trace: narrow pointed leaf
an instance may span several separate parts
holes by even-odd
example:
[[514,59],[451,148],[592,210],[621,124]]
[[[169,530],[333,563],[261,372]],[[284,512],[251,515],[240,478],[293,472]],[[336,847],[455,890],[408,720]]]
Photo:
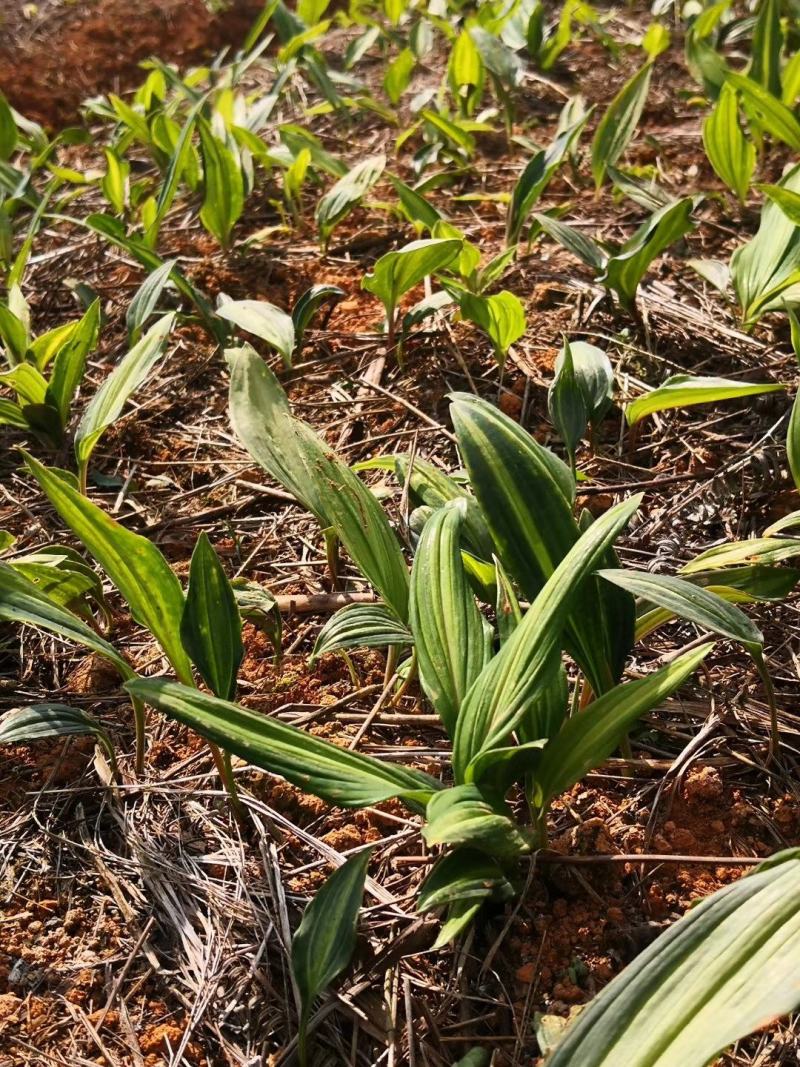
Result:
[[629,404],[625,412],[628,425],[633,425],[650,414],[676,408],[684,408],[699,404],[710,403],[779,391],[785,387],[780,383],[750,383],[730,379],[679,374],[671,376],[660,386]]
[[652,63],[648,62],[628,80],[611,102],[597,129],[592,144],[591,160],[592,164],[592,173],[596,188],[600,187],[603,183],[608,165],[614,165],[626,149],[635,132],[648,95],[652,71]]
[[179,678],[191,681],[191,667],[180,638],[180,627],[184,604],[184,595],[178,580],[158,548],[146,538],[128,530],[71,486],[58,471],[47,468],[25,453],[26,464],[59,515],[106,573],[129,606],[134,619],[152,634],[161,647]]
[[457,726],[453,755],[457,781],[470,780],[470,763],[480,752],[503,745],[511,732],[524,720],[527,711],[552,669],[553,659],[561,643],[561,634],[574,607],[582,584],[604,556],[639,505],[641,497],[637,496],[615,506],[596,520],[566,554],[551,575],[517,628],[470,689],[463,703]]
[[714,645],[709,643],[677,657],[668,665],[639,681],[620,684],[566,721],[559,732],[546,746],[534,775],[534,801],[541,810],[547,809],[553,797],[569,789],[591,770],[601,764],[616,748],[624,736],[639,718],[673,693],[696,669]]
[[383,604],[348,604],[334,614],[323,627],[316,641],[310,663],[329,652],[353,648],[401,647],[413,644],[413,637],[407,626],[398,619],[394,612]]
[[441,788],[438,782],[424,774],[353,752],[274,719],[204,693],[193,687],[161,679],[136,679],[126,686],[133,695],[192,728],[224,749],[271,773],[284,778],[299,788],[332,803],[348,807],[364,807],[398,796],[415,809],[426,804],[433,792]]
[[139,387],[146,382],[153,368],[164,353],[167,339],[175,321],[175,313],[169,313],[159,319],[142,338],[123,358],[103,383],[86,408],[76,431],[74,446],[79,470],[85,470],[93,450],[104,431],[119,418],[128,400]]
[[316,516],[323,528],[332,527],[360,569],[402,621],[407,618],[408,570],[398,541],[374,495],[347,466],[339,461],[324,442],[304,423],[291,415],[286,397],[275,377],[253,349],[247,346],[226,352],[231,373],[230,394],[230,415],[235,432],[252,457],[292,493]]
[[236,691],[238,669],[244,654],[241,631],[242,623],[233,589],[206,534],[201,532],[191,559],[188,588],[181,623],[181,638],[184,647],[212,692],[224,699],[233,699]]
[[88,648],[102,656],[115,666],[123,679],[134,678],[134,673],[123,656],[89,626],[70,611],[55,602],[15,568],[6,563],[0,562],[0,620],[32,626],[50,632]]
[[412,567],[409,609],[410,624],[415,639],[420,679],[424,691],[452,738],[455,732],[459,709],[468,689],[482,671],[490,656],[486,635],[486,624],[478,609],[465,574],[461,558],[460,541],[463,514],[458,501],[436,511],[425,525]]
[[305,910],[302,920],[292,939],[291,959],[292,971],[300,995],[301,1005],[301,1029],[304,1033],[313,1003],[348,965],[356,948],[358,915],[361,906],[371,849],[365,849],[347,860],[328,877]]

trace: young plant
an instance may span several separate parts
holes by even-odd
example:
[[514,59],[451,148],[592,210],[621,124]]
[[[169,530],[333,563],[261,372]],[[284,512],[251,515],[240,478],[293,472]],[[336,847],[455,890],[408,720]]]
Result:
[[[538,150],[528,163],[514,186],[508,209],[506,224],[506,242],[508,246],[516,246],[530,216],[562,162],[573,151],[592,112],[587,111],[573,121],[569,121],[558,133],[548,148]],[[572,108],[573,101],[569,101],[562,112],[562,122]]]
[[305,334],[314,318],[325,305],[330,308],[346,294],[339,287],[328,285],[316,285],[305,291],[298,299],[290,315],[267,301],[247,300],[236,301],[225,298],[219,304],[217,312],[221,317],[263,340],[279,354],[285,368],[291,369],[294,352],[302,347]]
[[74,445],[80,490],[85,493],[87,482],[88,466],[91,455],[98,442],[107,429],[116,422],[133,393],[146,381],[166,350],[166,343],[175,321],[175,313],[168,313],[155,322],[145,335],[133,346],[104,381],[86,407],[75,432]]
[[208,232],[213,235],[223,248],[229,247],[233,227],[240,217],[244,208],[245,188],[239,152],[235,145],[215,135],[210,124],[202,117],[197,115],[203,173],[203,201],[200,211],[200,220]]
[[0,336],[8,369],[0,374],[0,383],[14,391],[15,400],[0,396],[0,425],[10,425],[30,432],[47,447],[55,449],[63,445],[73,402],[84,376],[88,355],[96,346],[100,323],[100,300],[95,300],[81,319],[55,328],[35,338],[31,337],[27,305],[17,286],[11,286],[8,305],[0,305]]
[[434,275],[453,262],[461,251],[462,240],[447,238],[414,241],[398,250],[387,253],[376,262],[372,273],[366,275],[362,281],[362,288],[372,293],[380,299],[386,312],[387,344],[390,350],[394,348],[397,325],[397,309],[400,298],[429,276]]
[[402,622],[408,617],[408,573],[399,543],[374,495],[349,468],[338,460],[325,443],[304,423],[291,414],[286,396],[274,375],[250,345],[226,351],[230,374],[230,415],[234,431],[251,456],[316,517],[322,530],[329,531],[330,558],[333,563],[333,540],[339,539],[361,571],[380,592],[385,602]]
[[291,957],[292,971],[299,996],[300,1008],[298,1031],[298,1056],[301,1067],[305,1067],[308,1062],[308,1024],[313,1003],[347,967],[356,948],[358,917],[363,895],[371,849],[367,848],[345,861],[324,883],[306,908],[301,922],[292,939]]
[[385,156],[379,155],[365,160],[355,166],[336,182],[332,188],[321,198],[317,205],[315,217],[319,232],[322,251],[326,253],[334,229],[361,201],[366,194],[376,183],[382,175],[386,162]]
[[[800,227],[786,215],[777,202],[770,202],[763,207],[758,231],[751,240],[737,248],[730,260],[730,274],[741,311],[743,328],[751,329],[766,312],[783,309],[786,304],[795,302],[800,291]],[[776,188],[791,194],[800,192],[800,165],[796,165],[786,174]],[[781,193],[772,192],[776,201]]]
[[703,124],[703,142],[707,157],[717,175],[743,204],[749,190],[756,163],[756,151],[754,145],[747,139],[739,124],[739,107],[737,93],[730,84],[725,83],[713,110]]
[[636,130],[648,95],[653,65],[652,60],[648,62],[628,80],[611,102],[599,124],[592,143],[591,168],[596,190],[602,186],[609,166],[615,165],[626,149]]
[[524,306],[516,295],[506,290],[500,292],[489,296],[477,295],[465,290],[459,300],[462,317],[478,325],[488,336],[492,344],[496,361],[503,368],[511,346],[523,336],[527,327]]
[[603,418],[611,405],[614,383],[613,369],[606,353],[594,345],[578,341],[570,343],[566,339],[554,367],[554,377],[548,391],[548,408],[551,418],[565,445],[571,469],[575,471],[575,449],[589,426],[594,430]]
[[629,311],[634,311],[638,286],[653,260],[668,247],[693,229],[691,215],[694,205],[693,198],[688,197],[669,204],[655,211],[623,245],[613,249],[588,237],[575,227],[542,214],[533,215],[542,230],[595,271],[599,283],[616,294],[622,307]]

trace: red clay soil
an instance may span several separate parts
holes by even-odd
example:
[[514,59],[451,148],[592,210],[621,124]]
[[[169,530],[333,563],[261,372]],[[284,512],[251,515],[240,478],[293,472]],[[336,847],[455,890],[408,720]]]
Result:
[[182,68],[208,60],[224,46],[240,44],[264,3],[259,0],[231,0],[224,11],[214,15],[201,0],[84,0],[79,4],[42,5],[26,19],[22,0],[0,0],[0,89],[17,110],[50,128],[59,128],[76,121],[81,103],[88,98],[109,91],[120,92],[140,84],[143,76],[138,64],[153,55]]

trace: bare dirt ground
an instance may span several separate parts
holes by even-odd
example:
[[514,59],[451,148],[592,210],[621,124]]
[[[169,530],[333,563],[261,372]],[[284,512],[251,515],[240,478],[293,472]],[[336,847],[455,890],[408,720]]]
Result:
[[[534,1017],[539,1011],[563,1016],[590,997],[695,900],[735,878],[754,860],[800,840],[796,763],[800,708],[796,662],[797,604],[759,608],[778,695],[784,751],[780,765],[764,769],[768,717],[755,673],[735,649],[721,643],[689,699],[672,701],[633,738],[634,761],[611,760],[555,805],[551,832],[557,854],[529,863],[520,899],[486,917],[455,954],[429,952],[437,925],[414,914],[413,891],[431,865],[416,822],[391,803],[358,814],[337,810],[245,766],[237,768],[253,823],[242,829],[229,815],[204,744],[186,730],[153,714],[146,777],[106,789],[90,743],[80,740],[4,749],[0,779],[0,1067],[107,1064],[117,1067],[257,1067],[289,1063],[296,1016],[286,957],[290,934],[309,895],[328,873],[328,856],[374,841],[364,934],[350,978],[316,1021],[322,1063],[450,1065],[475,1044],[496,1048],[496,1067],[537,1063]],[[351,462],[411,446],[451,470],[459,464],[447,437],[447,392],[467,389],[492,398],[545,442],[551,438],[545,393],[563,331],[608,347],[622,388],[680,370],[792,382],[796,372],[783,325],[769,322],[747,337],[685,264],[693,255],[727,257],[756,214],[710,197],[700,210],[706,225],[656,264],[643,290],[641,323],[599,302],[587,273],[550,244],[534,246],[503,281],[525,301],[529,328],[500,381],[487,344],[465,325],[411,342],[405,368],[387,367],[380,386],[362,393],[364,373],[381,350],[376,301],[360,290],[360,278],[379,254],[411,237],[403,225],[368,207],[352,214],[323,258],[310,231],[246,247],[245,238],[278,220],[266,190],[251,197],[232,252],[224,255],[185,210],[172,213],[162,244],[208,296],[261,297],[285,307],[312,282],[335,282],[348,294],[285,383],[295,408]],[[307,514],[278,495],[230,436],[223,360],[202,330],[183,326],[169,360],[98,450],[92,496],[129,526],[152,535],[181,576],[203,529],[233,573],[265,583],[278,595],[329,592],[320,536]],[[582,500],[593,511],[602,511],[625,490],[646,489],[642,516],[621,547],[625,562],[666,570],[721,539],[757,532],[793,507],[779,430],[788,401],[780,394],[703,413],[667,413],[633,435],[623,434],[619,409],[608,415],[596,452],[578,457],[591,482]],[[252,5],[212,18],[199,2],[97,2],[78,6],[43,3],[30,19],[9,3],[0,50],[0,86],[18,108],[54,128],[73,121],[85,96],[137,85],[139,60],[154,52],[181,65],[199,62],[243,34]],[[334,740],[438,773],[447,755],[445,738],[412,692],[365,727],[384,670],[378,653],[356,653],[359,688],[335,655],[306,668],[321,618],[290,613],[285,620],[286,663],[276,671],[265,635],[247,626],[242,702]],[[124,309],[142,278],[140,269],[84,232],[64,225],[45,230],[25,285],[38,330],[64,320],[76,307],[64,280],[77,277],[101,294],[108,320],[90,382],[97,384],[124,343]],[[131,709],[103,665],[34,632],[8,627],[1,634],[0,709],[45,699],[66,700],[100,715],[126,754],[132,747]],[[661,62],[631,161],[657,165],[665,189],[720,189],[701,154],[698,113],[677,42]],[[549,82],[528,84],[522,113],[545,143],[566,94],[580,89],[591,102],[605,104],[636,62],[588,39],[569,51]],[[0,522],[24,548],[66,538],[64,530],[25,476],[10,446],[0,456]],[[573,203],[590,231],[618,239],[639,221],[638,209],[591,194],[565,170],[548,191],[548,203]],[[450,192],[433,194],[488,255],[502,246],[504,211],[494,202],[456,204]],[[792,1025],[776,1026],[742,1044],[725,1062],[756,1066],[798,1062],[800,1043]],[[332,120],[322,117],[313,126],[328,148],[354,161],[392,141],[376,118],[360,118],[344,143]],[[486,193],[509,189],[524,160],[500,138],[486,138],[477,168]],[[119,610],[114,634],[138,668],[158,670],[157,651]],[[694,635],[678,623],[643,646],[644,664]],[[610,27],[620,40],[633,40],[646,18],[633,11]]]

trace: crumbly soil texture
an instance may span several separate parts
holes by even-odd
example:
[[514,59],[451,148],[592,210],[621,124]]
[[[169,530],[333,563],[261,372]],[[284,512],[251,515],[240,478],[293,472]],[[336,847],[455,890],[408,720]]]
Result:
[[[477,1046],[492,1050],[494,1067],[539,1064],[541,1016],[568,1019],[696,900],[741,876],[755,860],[799,842],[797,603],[748,607],[766,637],[783,742],[781,759],[768,765],[769,714],[756,672],[736,647],[722,641],[684,694],[646,718],[631,737],[632,758],[613,757],[555,803],[549,828],[552,850],[521,865],[518,898],[485,913],[455,950],[431,951],[439,923],[415,912],[415,893],[435,859],[408,810],[392,802],[359,812],[334,809],[265,773],[233,760],[248,818],[233,818],[202,739],[151,711],[145,773],[134,776],[132,712],[115,674],[98,659],[30,628],[0,628],[0,709],[53,700],[84,708],[105,723],[118,749],[124,784],[115,786],[91,739],[71,738],[3,748],[0,763],[0,1066],[263,1067],[292,1063],[298,1015],[289,966],[290,941],[304,908],[339,856],[373,843],[358,949],[350,969],[312,1018],[314,1064],[448,1066]],[[705,191],[697,229],[655,262],[642,288],[636,318],[605,300],[586,269],[547,241],[523,251],[502,280],[524,302],[529,327],[500,373],[486,337],[464,322],[420,331],[408,342],[403,365],[386,359],[379,304],[359,283],[378,256],[415,238],[410,226],[380,207],[392,194],[383,184],[337,229],[327,254],[320,253],[311,219],[325,182],[306,185],[298,227],[286,233],[275,203],[280,191],[261,178],[225,252],[203,231],[193,204],[179,200],[163,225],[159,246],[207,296],[266,299],[286,309],[311,283],[336,283],[346,294],[286,374],[265,347],[295,409],[348,463],[412,449],[451,472],[461,467],[450,437],[447,394],[463,390],[491,399],[544,443],[561,450],[547,413],[547,388],[563,335],[600,344],[612,357],[622,398],[679,371],[793,383],[796,373],[785,317],[767,317],[751,335],[740,331],[735,310],[698,280],[686,261],[699,257],[724,259],[757,224],[757,201],[736,206],[709,169],[700,140],[701,115],[678,32],[656,65],[648,103],[625,163],[649,169],[671,195]],[[228,424],[226,362],[207,333],[189,322],[177,328],[167,358],[95,452],[89,494],[122,523],[153,538],[183,581],[197,536],[205,531],[230,574],[262,583],[284,599],[334,592],[318,527],[243,453]],[[581,504],[597,515],[630,491],[646,492],[639,516],[619,544],[623,563],[669,573],[711,544],[757,534],[796,506],[784,459],[785,393],[722,406],[665,413],[628,433],[618,402],[579,456]],[[17,109],[54,131],[80,122],[85,98],[135,90],[153,53],[182,71],[240,43],[260,5],[240,2],[214,14],[198,0],[46,0],[30,5],[0,2],[0,87]],[[450,763],[447,739],[414,686],[375,713],[386,662],[378,651],[308,658],[325,617],[288,610],[280,665],[264,632],[248,623],[238,697],[245,705],[340,744],[442,776]],[[125,311],[144,274],[130,258],[63,218],[42,229],[23,285],[37,333],[75,316],[75,280],[101,296],[105,322],[78,405],[79,409],[126,349]],[[603,12],[613,46],[583,30],[547,77],[529,76],[519,94],[518,132],[546,145],[567,96],[579,91],[600,112],[642,59],[637,43],[651,17],[643,4]],[[503,248],[507,194],[530,153],[504,134],[499,116],[460,184],[429,195],[489,257]],[[24,435],[2,428],[0,524],[17,538],[13,551],[73,541],[18,462]],[[397,130],[369,110],[343,120],[298,98],[282,104],[276,122],[305,121],[326,147],[351,163],[386,150],[394,172],[410,177],[409,151],[394,152]],[[544,199],[610,242],[628,237],[644,216],[639,206],[591,189],[584,165],[561,170]],[[770,1026],[726,1055],[723,1063],[750,1066],[798,1063],[800,1043],[792,1021]],[[165,670],[158,650],[108,588],[113,638],[143,674]],[[691,626],[675,623],[638,645],[634,673],[697,637]],[[402,528],[404,488],[379,470],[366,475]],[[103,165],[99,143],[61,145],[58,162],[83,169]],[[439,82],[447,55],[430,55],[411,89]],[[71,205],[70,215],[104,209],[94,186]],[[256,64],[248,73],[247,92],[267,93],[270,73]],[[368,589],[344,557],[339,582],[348,593]],[[348,33],[334,30],[324,44],[331,64],[340,61]],[[358,71],[380,91],[384,62],[377,54]],[[765,168],[778,176],[787,156],[774,149]]]

